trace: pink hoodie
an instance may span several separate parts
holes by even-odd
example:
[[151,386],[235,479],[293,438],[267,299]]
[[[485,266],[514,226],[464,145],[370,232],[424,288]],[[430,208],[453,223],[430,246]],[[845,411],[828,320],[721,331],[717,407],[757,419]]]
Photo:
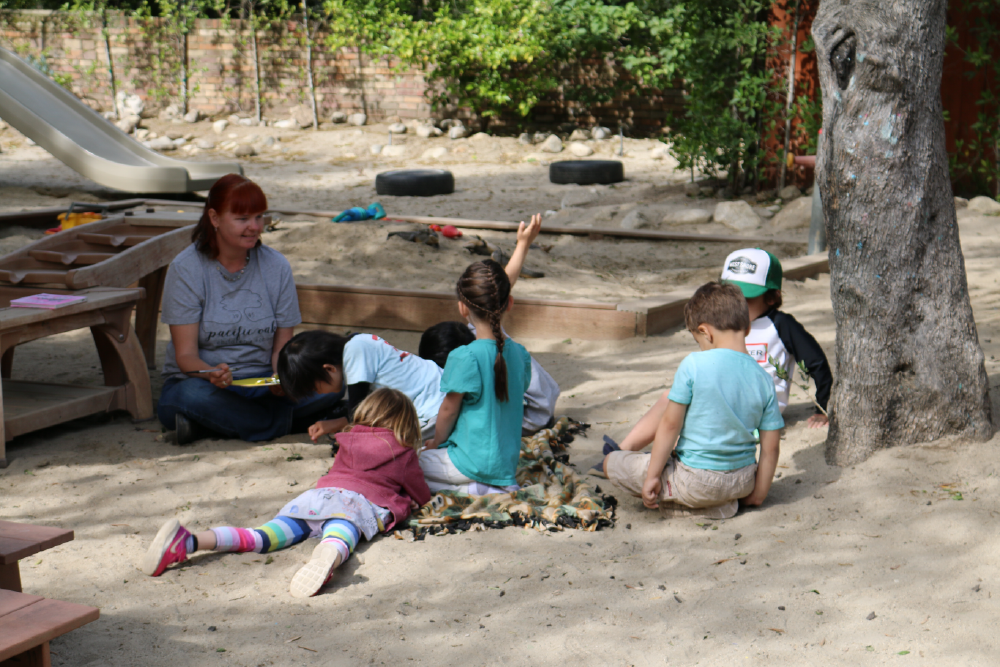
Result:
[[390,510],[394,520],[386,527],[386,531],[407,519],[410,513],[410,499],[422,506],[430,500],[431,495],[418,462],[417,454],[413,449],[400,445],[390,429],[356,425],[348,432],[334,435],[340,446],[332,467],[316,484],[316,488],[341,488],[358,493],[374,504]]

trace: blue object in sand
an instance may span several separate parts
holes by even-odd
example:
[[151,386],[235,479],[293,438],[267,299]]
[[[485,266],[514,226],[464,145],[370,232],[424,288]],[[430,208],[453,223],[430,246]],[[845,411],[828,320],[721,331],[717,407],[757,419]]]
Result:
[[372,219],[377,220],[385,218],[386,214],[384,209],[380,203],[376,202],[371,204],[368,208],[357,207],[353,207],[342,212],[332,219],[333,222],[351,222],[362,221]]

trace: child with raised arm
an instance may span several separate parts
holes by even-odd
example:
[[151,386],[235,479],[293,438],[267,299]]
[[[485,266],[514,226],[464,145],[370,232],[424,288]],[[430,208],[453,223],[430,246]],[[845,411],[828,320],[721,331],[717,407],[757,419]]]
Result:
[[448,489],[479,495],[517,490],[516,469],[520,453],[521,429],[524,407],[523,396],[531,380],[530,358],[524,347],[504,335],[501,324],[503,316],[514,303],[510,295],[510,282],[502,266],[490,259],[470,265],[456,284],[460,314],[476,326],[476,341],[451,351],[444,367],[440,388],[446,394],[437,417],[435,437],[425,443],[428,449],[420,455],[420,465],[432,491]]
[[[660,508],[663,515],[689,513],[724,519],[736,514],[739,499],[748,505],[761,505],[770,490],[779,455],[780,429],[784,426],[771,378],[746,351],[745,339],[751,325],[745,298],[736,286],[709,283],[699,288],[685,307],[685,322],[701,351],[690,354],[680,363],[670,390],[640,421],[632,432],[653,441],[651,453],[618,450],[605,455],[603,470],[611,481],[633,495],[641,497],[646,508]],[[760,431],[760,458],[756,460],[755,429]]]
[[[560,394],[559,385],[532,355],[531,359],[531,382],[524,395],[524,413],[522,423],[522,436],[532,435],[543,428],[550,427],[554,422],[555,406]],[[476,328],[473,323],[442,322],[425,330],[421,338],[418,352],[421,357],[434,361],[443,368],[451,351],[474,341]],[[542,219],[540,214],[534,214],[529,223],[521,222],[517,234],[517,246],[504,269],[512,288],[517,280],[530,247],[539,234]]]
[[200,550],[267,553],[295,545],[313,536],[321,538],[309,562],[297,571],[290,583],[290,592],[295,598],[315,595],[354,551],[362,534],[368,540],[406,521],[410,512],[430,501],[430,493],[417,462],[416,450],[420,445],[420,432],[415,409],[409,399],[400,392],[384,388],[375,391],[358,406],[354,424],[349,431],[336,434],[341,446],[329,471],[315,486],[285,505],[271,521],[256,529],[225,526],[193,534],[173,518],[162,526],[140,565],[142,572],[158,577],[169,565],[186,561],[190,555]]

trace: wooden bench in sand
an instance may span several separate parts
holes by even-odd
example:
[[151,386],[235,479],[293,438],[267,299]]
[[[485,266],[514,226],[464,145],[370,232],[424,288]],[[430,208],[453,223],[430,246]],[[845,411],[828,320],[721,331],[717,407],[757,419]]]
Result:
[[0,667],[50,667],[51,661],[49,644],[51,640],[98,619],[100,615],[99,609],[79,604],[48,599],[38,596],[10,591],[0,590]]
[[[125,409],[137,420],[151,419],[153,415],[150,381],[142,348],[130,322],[133,308],[144,296],[144,289],[96,288],[71,292],[77,295],[86,295],[86,301],[54,310],[8,307],[12,299],[42,292],[67,294],[68,290],[0,286],[0,468],[7,467],[6,442],[19,435],[96,413]],[[10,380],[16,346],[37,339],[86,327],[90,328],[101,361],[105,386],[66,385]]]
[[18,561],[42,551],[70,541],[75,537],[71,530],[5,521],[0,521],[0,667],[27,666],[50,666],[49,641],[98,618],[100,613],[97,608],[22,593]]

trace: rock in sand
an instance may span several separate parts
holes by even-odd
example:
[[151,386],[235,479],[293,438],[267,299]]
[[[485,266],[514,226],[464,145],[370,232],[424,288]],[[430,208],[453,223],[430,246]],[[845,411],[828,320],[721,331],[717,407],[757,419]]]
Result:
[[177,148],[173,140],[168,137],[158,137],[145,142],[145,143],[148,148],[160,151],[171,151]]
[[273,123],[274,128],[283,129],[297,130],[301,127],[298,122],[294,119],[284,119]]
[[242,144],[236,148],[234,152],[234,156],[238,158],[243,158],[250,157],[256,155],[256,149],[252,145],[248,144]]
[[375,155],[379,155],[383,150],[383,145],[379,144],[374,144],[369,147],[370,154]]
[[396,145],[384,146],[381,152],[381,155],[387,157],[400,157],[405,155],[406,151],[406,146],[397,144]]
[[140,121],[140,117],[133,115],[122,118],[114,123],[123,133],[129,134],[136,130]]
[[795,185],[787,185],[778,192],[778,197],[784,201],[787,201],[801,197],[803,192]]
[[397,122],[389,125],[388,131],[393,134],[405,134],[408,128],[405,124],[401,122]]
[[600,199],[598,194],[585,189],[577,189],[567,193],[563,198],[561,202],[561,209],[583,206],[596,202]]
[[663,219],[663,224],[674,225],[703,224],[711,221],[712,215],[710,211],[703,209],[683,209],[668,213]]
[[606,139],[612,135],[611,129],[604,127],[598,127],[591,130],[591,135],[594,140],[602,140]]
[[448,135],[450,139],[455,140],[463,138],[467,136],[467,130],[464,125],[460,124],[453,124],[448,129]]
[[994,216],[1000,215],[1000,202],[988,197],[980,196],[970,200],[967,207],[969,211],[983,215]]
[[578,142],[574,142],[569,145],[569,150],[574,156],[581,157],[585,157],[593,155],[594,151],[591,147],[583,143]]
[[530,134],[526,132],[519,134],[518,143],[522,145],[532,145],[532,138]]
[[341,111],[334,111],[331,115],[330,119],[332,123],[337,124],[346,123],[348,119],[348,113]]
[[761,220],[746,201],[738,200],[729,202],[722,202],[717,205],[713,215],[714,220],[736,231],[746,231],[755,229],[759,227]]
[[302,104],[294,106],[290,110],[290,117],[301,127],[311,127],[313,123],[313,118],[311,105]]
[[639,229],[647,227],[650,225],[650,220],[643,211],[636,209],[629,212],[621,221],[620,225],[622,229]]
[[556,135],[550,135],[540,146],[540,151],[551,153],[560,153],[563,149],[563,145],[561,139]]
[[196,109],[190,111],[183,116],[183,120],[188,123],[197,123],[200,119],[200,112]]
[[576,128],[571,134],[569,138],[570,141],[585,141],[591,139],[591,134],[587,129]]
[[205,150],[213,150],[215,146],[211,139],[203,138],[198,140],[195,144],[197,148]]
[[799,197],[785,205],[780,211],[775,214],[770,226],[775,229],[788,230],[809,227],[812,215],[812,197]]
[[348,116],[347,121],[350,125],[359,126],[364,126],[367,121],[367,115],[363,113],[356,113]]
[[228,121],[224,119],[213,122],[212,127],[214,133],[221,135],[225,130],[228,126]]

